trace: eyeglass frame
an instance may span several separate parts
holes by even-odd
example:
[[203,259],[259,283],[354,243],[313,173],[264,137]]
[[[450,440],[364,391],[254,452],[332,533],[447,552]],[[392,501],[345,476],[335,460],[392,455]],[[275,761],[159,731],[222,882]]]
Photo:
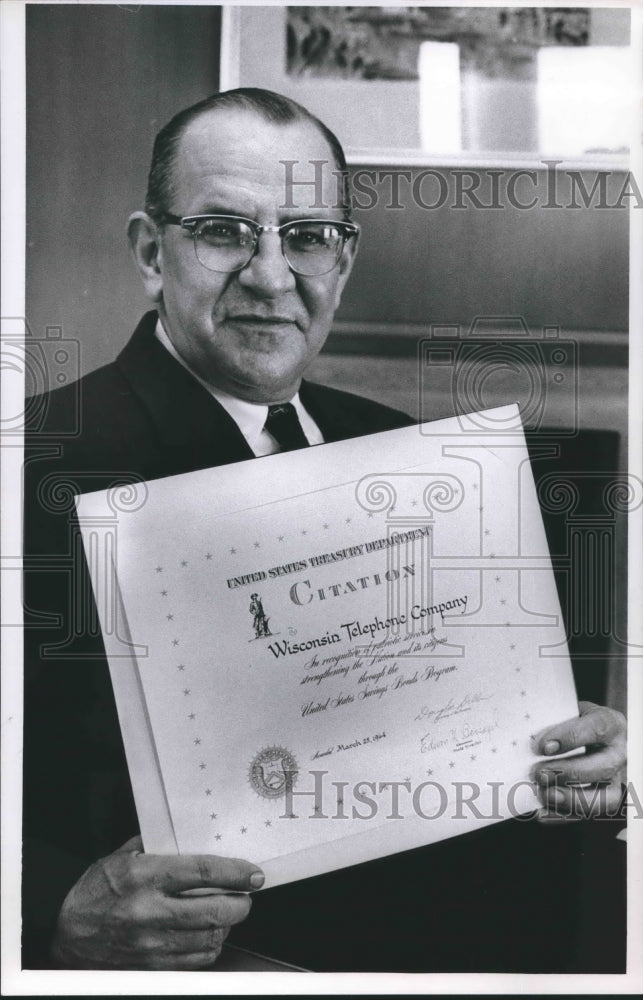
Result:
[[[344,220],[312,218],[295,219],[278,226],[264,226],[251,219],[241,216],[216,213],[208,213],[181,217],[171,213],[163,212],[154,218],[157,223],[179,226],[192,234],[195,256],[200,265],[213,273],[232,274],[241,271],[251,263],[259,248],[259,237],[265,232],[274,232],[280,235],[281,252],[291,271],[303,277],[319,277],[329,273],[337,266],[347,242],[351,239],[359,237],[360,229],[358,224]],[[197,227],[200,221],[211,219],[233,220],[246,223],[253,234],[253,247],[251,255],[245,263],[239,267],[224,271],[217,271],[204,265],[197,252]],[[284,252],[282,230],[303,223],[321,223],[327,225],[334,225],[339,228],[342,239],[342,246],[335,262],[328,270],[317,274],[306,274],[298,271],[294,268]]]

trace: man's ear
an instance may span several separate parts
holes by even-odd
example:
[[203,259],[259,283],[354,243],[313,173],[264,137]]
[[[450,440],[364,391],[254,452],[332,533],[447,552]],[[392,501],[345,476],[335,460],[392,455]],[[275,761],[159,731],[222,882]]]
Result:
[[162,300],[162,273],[160,265],[161,252],[158,229],[152,218],[146,212],[139,211],[132,214],[129,220],[127,232],[132,254],[142,280],[147,296],[153,302],[159,304]]
[[359,237],[359,233],[353,238],[348,240],[343,249],[339,264],[339,274],[335,296],[335,310],[339,307],[343,291],[352,269],[357,252]]

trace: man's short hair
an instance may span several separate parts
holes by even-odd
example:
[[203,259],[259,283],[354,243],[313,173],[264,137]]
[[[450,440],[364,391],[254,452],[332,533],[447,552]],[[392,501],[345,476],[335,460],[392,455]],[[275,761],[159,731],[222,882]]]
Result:
[[145,204],[146,212],[161,225],[164,213],[172,212],[173,183],[179,143],[188,125],[201,114],[218,109],[235,109],[256,112],[268,122],[285,125],[297,121],[309,122],[316,127],[329,145],[337,170],[341,175],[341,206],[346,220],[350,219],[351,207],[348,184],[348,173],[345,155],[341,144],[333,132],[317,117],[296,101],[274,92],[259,88],[240,88],[217,93],[177,113],[157,134],[154,144]]

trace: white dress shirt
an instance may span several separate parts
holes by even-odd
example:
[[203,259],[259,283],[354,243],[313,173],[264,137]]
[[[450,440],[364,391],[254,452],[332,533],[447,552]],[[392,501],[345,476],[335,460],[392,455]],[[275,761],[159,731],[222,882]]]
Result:
[[[166,349],[224,408],[235,422],[256,457],[277,453],[281,450],[277,442],[264,426],[268,415],[268,404],[252,403],[238,398],[211,385],[194,372],[177,351],[159,319],[154,332],[158,340]],[[290,401],[294,406],[300,421],[304,434],[310,445],[323,444],[324,439],[319,427],[304,407],[297,393]],[[285,402],[283,399],[275,402]]]

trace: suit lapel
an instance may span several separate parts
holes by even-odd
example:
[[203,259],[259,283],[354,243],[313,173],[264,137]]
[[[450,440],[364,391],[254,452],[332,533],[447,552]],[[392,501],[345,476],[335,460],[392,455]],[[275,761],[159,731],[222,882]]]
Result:
[[355,406],[349,408],[341,393],[331,390],[324,386],[303,380],[300,389],[300,396],[302,403],[320,428],[326,443],[330,443],[344,440],[367,433],[371,428],[367,425],[361,426],[360,415]]
[[188,468],[199,468],[230,463],[254,457],[253,453],[235,422],[206,389],[183,368],[158,341],[154,333],[157,317],[154,311],[144,316],[131,339],[117,359],[118,366],[145,408],[155,427],[161,447],[168,453],[169,467]]

